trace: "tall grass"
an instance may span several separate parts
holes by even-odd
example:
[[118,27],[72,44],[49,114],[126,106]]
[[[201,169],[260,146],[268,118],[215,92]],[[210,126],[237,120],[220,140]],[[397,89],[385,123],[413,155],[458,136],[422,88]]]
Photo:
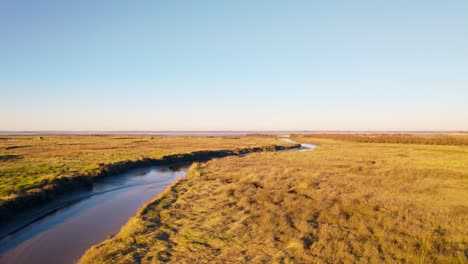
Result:
[[314,152],[253,154],[243,158],[231,157],[194,165],[185,179],[178,182],[147,206],[114,237],[91,249],[80,259],[82,263],[250,263],[466,263],[468,244],[468,148],[464,146],[439,146],[395,144],[373,144],[304,137],[298,140],[321,145]]
[[321,138],[339,140],[358,142],[367,143],[382,143],[405,144],[416,144],[439,145],[468,145],[468,134],[448,134],[426,135],[400,134],[311,134],[309,135],[302,135],[302,137],[309,138]]

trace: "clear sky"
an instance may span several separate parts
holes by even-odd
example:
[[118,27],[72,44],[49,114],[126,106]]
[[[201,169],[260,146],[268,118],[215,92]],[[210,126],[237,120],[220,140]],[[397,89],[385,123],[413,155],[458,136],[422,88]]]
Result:
[[251,0],[221,1],[154,1],[82,0],[78,1],[26,0],[0,0],[0,130],[313,130],[468,130],[468,1],[395,0],[389,1],[255,1]]

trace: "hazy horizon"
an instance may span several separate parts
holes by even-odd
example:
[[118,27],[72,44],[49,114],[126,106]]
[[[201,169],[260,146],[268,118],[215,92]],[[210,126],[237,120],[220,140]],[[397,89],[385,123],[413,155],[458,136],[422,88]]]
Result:
[[54,1],[4,1],[0,3],[0,58],[0,131],[240,131],[299,131],[304,130],[333,131],[468,131],[468,1],[396,1],[386,2],[364,1],[329,1],[322,3],[306,1],[237,1],[233,2],[199,1],[190,3],[175,1]]
[[468,133],[468,130],[435,130],[431,131],[415,130],[388,130],[384,131],[374,130],[213,130],[209,131],[205,130],[184,130],[180,131],[174,130],[159,131],[155,130],[83,130],[79,131],[67,130],[15,130],[8,131],[4,130],[0,130],[0,136],[21,135],[144,135],[167,136],[241,136],[251,134],[303,134],[383,134],[413,134],[415,135],[445,133]]

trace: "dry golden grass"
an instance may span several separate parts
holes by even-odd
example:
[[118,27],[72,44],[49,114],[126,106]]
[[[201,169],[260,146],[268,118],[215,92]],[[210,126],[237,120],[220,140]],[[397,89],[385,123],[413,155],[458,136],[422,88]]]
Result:
[[146,158],[159,159],[166,155],[180,154],[204,150],[234,150],[240,148],[245,148],[274,145],[286,145],[272,138],[256,137],[167,137],[118,135],[116,136],[3,136],[0,140],[0,202],[14,198],[18,195],[36,189],[44,188],[53,180],[59,178],[73,177],[81,175],[93,175],[98,174],[102,167],[107,164],[124,161],[132,161]]
[[312,152],[274,153],[252,154],[242,158],[230,157],[194,165],[185,179],[179,181],[147,206],[114,237],[90,249],[81,259],[82,263],[263,263],[468,263],[468,146],[448,146],[360,143],[297,136],[300,142],[318,143],[320,147]]
[[424,135],[402,134],[318,134],[302,135],[302,137],[311,138],[322,138],[329,139],[350,141],[366,143],[371,143],[414,144],[441,145],[468,145],[468,133],[446,133],[444,134],[430,134]]

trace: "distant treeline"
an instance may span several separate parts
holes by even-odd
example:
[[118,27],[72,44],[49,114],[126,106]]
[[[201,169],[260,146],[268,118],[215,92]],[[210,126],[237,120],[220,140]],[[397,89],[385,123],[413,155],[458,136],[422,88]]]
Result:
[[468,145],[468,135],[451,135],[447,134],[427,135],[398,134],[397,134],[311,134],[307,135],[302,135],[303,137],[314,138],[321,138],[339,140],[359,142],[368,143],[384,143],[407,144],[418,144],[441,145]]

